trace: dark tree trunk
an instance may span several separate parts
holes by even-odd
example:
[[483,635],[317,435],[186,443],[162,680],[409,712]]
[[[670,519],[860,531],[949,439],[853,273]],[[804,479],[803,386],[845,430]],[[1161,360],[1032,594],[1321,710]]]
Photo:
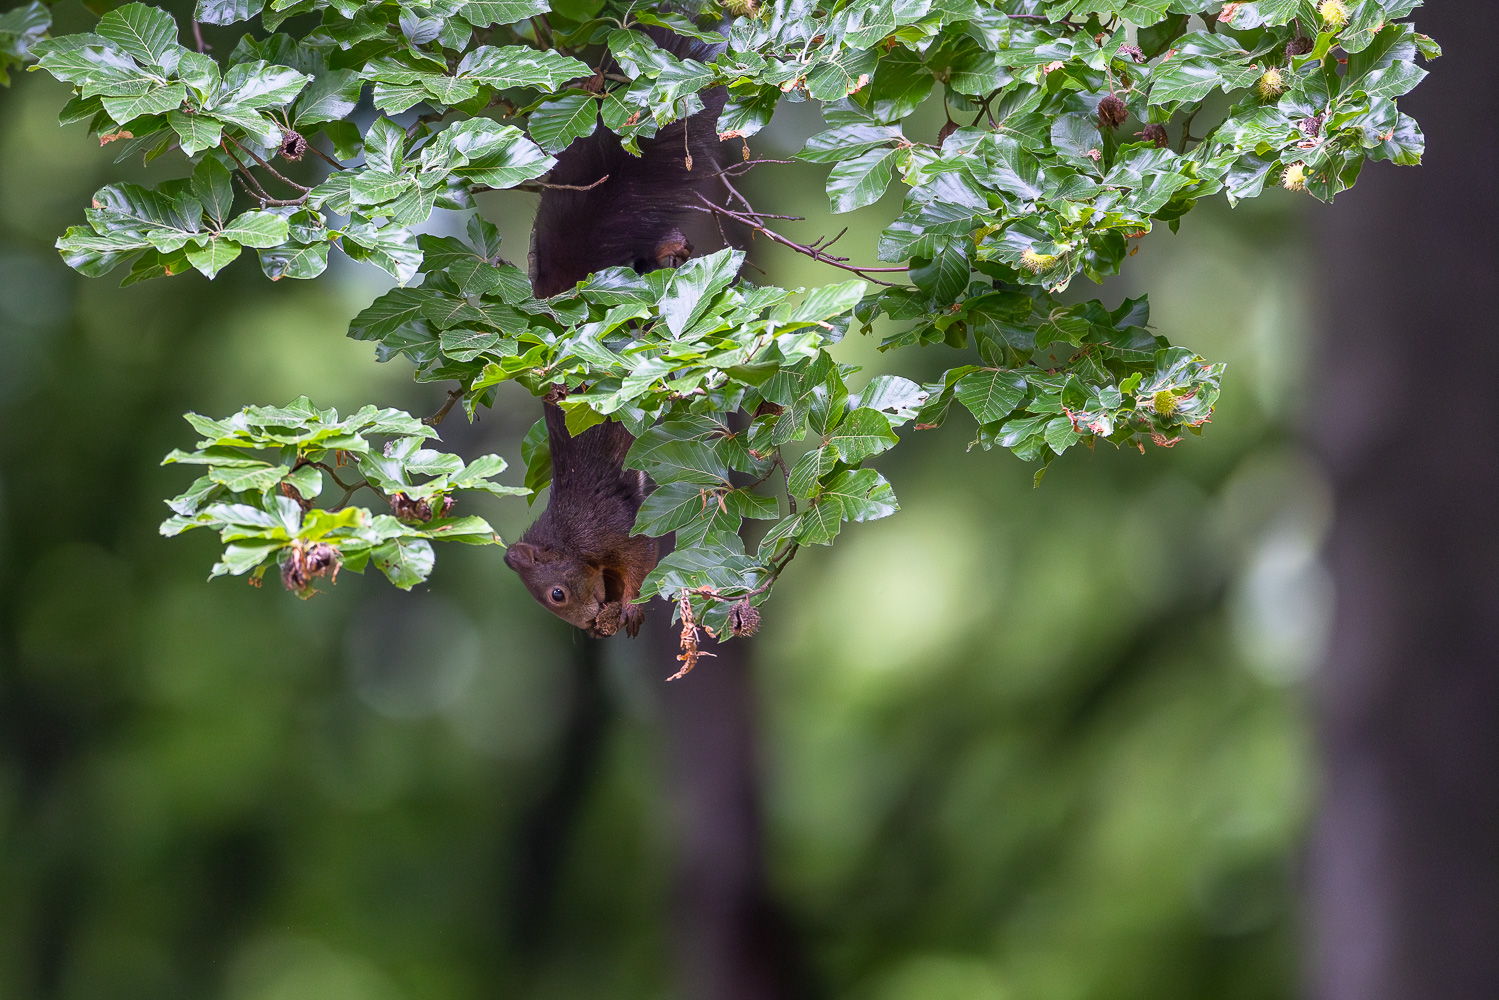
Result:
[[[754,688],[750,666],[753,641],[737,640],[720,645],[703,635],[700,648],[709,653],[688,676],[666,685],[661,696],[665,728],[666,775],[675,830],[671,931],[682,996],[688,1000],[790,1000],[810,995],[800,948],[785,912],[776,904],[766,882],[762,839]],[[648,623],[647,669],[660,679],[675,671],[680,627],[669,624],[669,612],[658,601]]]
[[1499,324],[1495,318],[1499,218],[1499,8],[1493,0],[1446,0],[1415,10],[1418,27],[1446,46],[1430,77],[1403,104],[1428,133],[1428,155],[1422,168],[1370,167],[1357,188],[1321,217],[1325,238],[1327,321],[1315,436],[1334,478],[1338,516],[1330,549],[1338,596],[1332,647],[1319,690],[1325,790],[1311,858],[1312,994],[1319,1000],[1487,1000],[1499,997],[1499,536],[1492,513],[1499,496],[1495,430],[1499,425]]

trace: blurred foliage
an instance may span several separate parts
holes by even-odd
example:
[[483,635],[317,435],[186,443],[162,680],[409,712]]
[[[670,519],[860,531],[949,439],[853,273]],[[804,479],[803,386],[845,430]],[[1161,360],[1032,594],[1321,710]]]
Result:
[[[385,289],[335,260],[330,281],[288,290],[245,268],[117,289],[67,271],[51,244],[85,198],[118,169],[55,122],[66,88],[30,74],[0,100],[0,510],[0,996],[73,1000],[210,996],[227,1000],[661,997],[671,986],[665,913],[673,846],[660,776],[657,700],[666,665],[637,662],[638,647],[609,643],[605,679],[614,717],[604,766],[571,839],[551,918],[522,937],[514,910],[522,832],[557,769],[574,636],[531,604],[492,548],[457,546],[424,587],[406,595],[349,575],[307,603],[259,594],[238,579],[202,582],[217,546],[201,531],[169,545],[156,532],[182,474],[155,463],[182,439],[181,412],[230,413],[246,399],[285,401],[302,392],[348,413],[367,400],[426,414],[443,400],[343,337],[346,320]],[[1161,333],[1231,366],[1215,434],[1175,452],[1078,454],[1033,491],[1030,471],[965,444],[972,431],[945,426],[928,446],[881,455],[879,470],[900,488],[905,513],[803,554],[757,640],[773,884],[798,923],[825,995],[856,1000],[1152,1000],[1286,997],[1294,991],[1293,867],[1310,786],[1298,684],[1317,653],[1327,594],[1314,557],[1327,512],[1319,475],[1285,434],[1302,396],[1305,273],[1285,198],[1250,206],[1197,211],[1178,237],[1153,235],[1104,297],[1118,303],[1150,286]],[[444,423],[444,447],[467,458],[515,451],[537,414],[529,394],[513,392],[476,424]],[[811,235],[830,227],[821,171],[810,164],[775,180]],[[479,205],[515,246],[529,226],[527,195],[482,195]],[[765,129],[765,143],[792,152],[824,125],[802,104]],[[836,361],[883,372],[880,328],[834,347]],[[480,495],[472,512],[512,536],[527,512]],[[804,283],[811,265],[791,255],[756,258],[774,282]],[[939,346],[925,360],[934,379],[954,358]],[[901,208],[889,195],[872,212],[892,220]]]

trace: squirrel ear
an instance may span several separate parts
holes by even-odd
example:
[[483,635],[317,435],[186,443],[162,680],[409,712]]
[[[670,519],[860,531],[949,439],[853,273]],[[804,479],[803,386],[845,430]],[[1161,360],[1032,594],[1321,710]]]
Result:
[[537,547],[531,544],[523,542],[515,542],[508,547],[504,557],[505,563],[513,570],[518,572],[525,568],[532,568],[538,560],[539,551]]

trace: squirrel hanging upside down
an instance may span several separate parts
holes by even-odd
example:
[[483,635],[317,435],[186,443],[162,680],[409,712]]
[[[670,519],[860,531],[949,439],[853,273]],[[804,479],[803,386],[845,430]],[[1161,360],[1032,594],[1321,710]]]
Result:
[[[704,111],[662,128],[654,137],[639,141],[641,156],[633,157],[601,122],[592,135],[576,139],[558,158],[549,178],[554,187],[544,188],[531,240],[530,269],[534,294],[545,298],[563,292],[597,270],[626,264],[640,273],[683,264],[694,250],[677,224],[718,167],[716,123],[727,96],[721,87],[702,93]],[[543,402],[554,476],[547,508],[504,556],[538,602],[559,617],[599,638],[623,630],[634,638],[644,619],[643,607],[635,604],[643,580],[656,564],[656,539],[630,534],[640,507],[653,486],[643,472],[623,469],[623,460],[635,438],[612,418],[571,437],[557,400],[566,395],[566,386],[554,386]],[[712,59],[718,48],[655,29],[648,32],[658,45],[680,57]]]

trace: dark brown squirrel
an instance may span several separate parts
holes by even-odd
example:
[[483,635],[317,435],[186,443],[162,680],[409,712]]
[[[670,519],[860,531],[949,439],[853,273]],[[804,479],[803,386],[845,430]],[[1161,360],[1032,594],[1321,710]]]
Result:
[[554,400],[555,392],[546,398],[544,409],[553,466],[552,486],[547,508],[505,555],[506,564],[516,571],[537,601],[557,616],[597,637],[611,636],[622,627],[631,638],[637,634],[644,618],[643,607],[630,603],[639,597],[642,580],[656,564],[656,539],[630,533],[639,509],[651,486],[644,472],[624,469],[622,463],[635,438],[617,421],[607,420],[574,437],[567,432],[564,413]]
[[[600,123],[592,135],[575,140],[558,158],[548,183],[572,188],[544,187],[532,235],[530,269],[534,294],[546,298],[567,290],[590,274],[610,266],[631,266],[639,273],[684,264],[694,249],[677,225],[718,167],[716,122],[727,97],[722,87],[703,92],[704,110],[639,142],[640,156],[629,155],[616,136]],[[656,539],[630,534],[638,512],[652,485],[644,473],[622,467],[634,438],[621,423],[610,419],[571,437],[557,400],[567,389],[555,385],[543,404],[554,474],[547,509],[504,556],[536,599],[553,614],[599,638],[623,630],[636,637],[644,618],[644,608],[632,603],[656,561]],[[658,45],[679,56],[712,59],[715,47],[654,29],[649,32]]]

